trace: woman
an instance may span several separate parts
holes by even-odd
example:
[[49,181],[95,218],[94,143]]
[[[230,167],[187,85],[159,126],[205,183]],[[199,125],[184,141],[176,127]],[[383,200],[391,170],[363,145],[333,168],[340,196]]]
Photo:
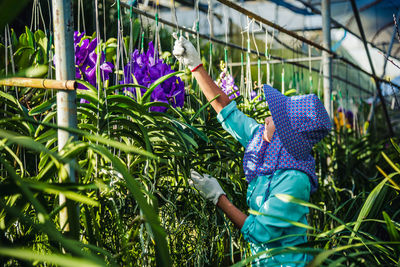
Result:
[[175,34],[175,43],[173,53],[177,59],[191,70],[206,98],[210,100],[219,95],[211,104],[217,113],[217,118],[224,128],[246,148],[243,161],[244,170],[248,184],[247,195],[247,203],[251,210],[258,211],[258,215],[246,215],[231,203],[215,178],[192,171],[191,176],[192,183],[204,197],[210,200],[221,209],[241,231],[245,239],[249,242],[252,254],[256,258],[253,262],[253,266],[305,266],[310,259],[309,255],[301,253],[288,253],[276,255],[267,252],[273,248],[292,247],[307,242],[306,231],[304,227],[294,226],[293,221],[306,225],[307,221],[308,208],[278,199],[278,194],[286,194],[308,202],[310,194],[317,190],[318,182],[315,172],[315,161],[311,153],[312,147],[322,139],[331,130],[331,123],[328,114],[320,101],[314,94],[299,96],[287,97],[268,85],[264,85],[264,93],[272,116],[266,118],[264,125],[260,124],[237,109],[235,101],[230,101],[228,97],[214,82],[204,69],[199,54],[189,41],[182,37],[178,39]]

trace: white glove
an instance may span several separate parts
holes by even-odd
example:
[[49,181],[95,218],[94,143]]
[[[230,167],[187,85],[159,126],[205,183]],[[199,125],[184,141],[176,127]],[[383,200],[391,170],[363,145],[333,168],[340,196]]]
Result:
[[198,66],[202,64],[199,53],[198,53],[193,45],[186,39],[182,36],[178,39],[177,34],[173,32],[173,36],[176,40],[174,45],[173,54],[180,62],[186,66],[192,71],[194,71]]
[[211,176],[204,174],[203,176],[197,172],[193,170],[191,170],[191,180],[189,180],[189,184],[194,187],[199,191],[202,196],[211,201],[216,205],[220,196],[225,194],[225,193],[221,187],[216,179]]

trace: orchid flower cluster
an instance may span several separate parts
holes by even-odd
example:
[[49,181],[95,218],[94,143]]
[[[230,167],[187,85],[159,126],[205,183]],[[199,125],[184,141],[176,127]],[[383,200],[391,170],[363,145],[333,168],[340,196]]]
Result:
[[[124,80],[119,83],[124,84],[130,84],[135,83],[149,88],[157,79],[166,75],[174,72],[168,64],[164,63],[162,59],[158,58],[155,53],[153,43],[149,42],[147,53],[140,53],[137,49],[131,54],[131,58],[127,65],[124,68]],[[150,97],[150,101],[153,102],[157,101],[167,103],[174,107],[183,107],[185,94],[184,85],[183,81],[178,77],[174,76],[169,78],[155,88]],[[136,89],[131,87],[127,87],[123,90],[134,98],[136,97]],[[150,111],[165,112],[168,107],[159,106],[151,106]],[[142,96],[146,91],[146,89],[142,88],[140,89]]]
[[[95,51],[98,43],[96,38],[90,41],[88,38],[82,38],[85,36],[85,32],[80,33],[76,31],[74,33],[75,63],[76,69],[76,79],[82,79],[90,83],[91,85],[96,86],[96,66],[98,58],[96,51]],[[109,80],[109,76],[115,66],[111,63],[105,61],[105,53],[101,51],[100,60],[100,72],[102,82]],[[84,86],[79,84],[78,89],[88,89]]]
[[216,82],[215,82],[219,88],[220,87],[223,92],[228,95],[229,99],[232,99],[237,97],[240,96],[239,88],[235,85],[234,80],[232,75],[228,73],[228,71],[223,61],[221,61],[220,66],[221,72]]

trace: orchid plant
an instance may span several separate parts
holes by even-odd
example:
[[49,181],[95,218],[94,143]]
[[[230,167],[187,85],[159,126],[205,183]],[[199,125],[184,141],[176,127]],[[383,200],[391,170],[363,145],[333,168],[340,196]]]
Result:
[[[175,72],[173,71],[169,65],[163,62],[155,52],[154,47],[151,41],[148,46],[147,52],[141,53],[136,49],[131,55],[130,61],[128,63],[124,68],[124,80],[119,83],[123,84],[138,84],[147,88],[149,88],[155,81],[164,76]],[[170,104],[173,107],[183,107],[185,95],[184,84],[180,77],[172,76],[157,86],[150,95],[150,102],[156,102],[156,101]],[[124,92],[136,99],[136,88],[130,87],[125,87]],[[150,111],[165,112],[168,108],[164,106],[151,106]],[[145,94],[147,90],[145,88],[141,88],[139,93]]]
[[216,82],[215,82],[219,88],[220,87],[223,92],[228,95],[229,99],[232,99],[237,97],[241,95],[240,94],[238,86],[236,85],[235,84],[233,76],[229,73],[223,61],[221,61],[220,66],[221,72]]
[[[96,66],[98,58],[98,54],[96,52],[96,48],[98,44],[97,37],[91,40],[85,36],[84,32],[80,33],[76,31],[74,34],[75,63],[76,69],[76,79],[82,79],[90,83],[91,85],[96,86]],[[110,74],[115,66],[110,62],[105,62],[105,53],[101,51],[100,60],[100,73],[102,82],[109,80]],[[87,89],[83,84],[79,84],[78,89]]]

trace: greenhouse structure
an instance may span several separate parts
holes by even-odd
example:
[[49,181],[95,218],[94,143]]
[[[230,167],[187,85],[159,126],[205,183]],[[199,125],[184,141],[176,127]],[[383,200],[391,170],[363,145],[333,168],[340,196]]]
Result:
[[400,266],[400,0],[37,0],[2,0],[0,7],[0,265],[7,266]]

